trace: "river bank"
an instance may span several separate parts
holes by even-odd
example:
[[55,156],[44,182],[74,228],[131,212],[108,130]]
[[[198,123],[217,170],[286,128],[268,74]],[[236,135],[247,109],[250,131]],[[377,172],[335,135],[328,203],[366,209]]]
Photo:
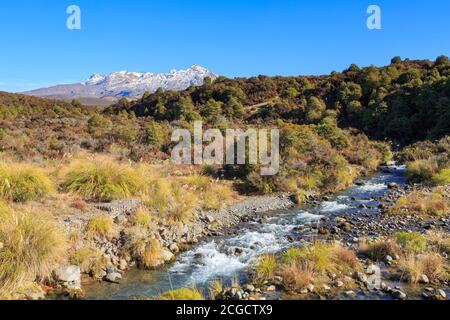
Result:
[[[348,190],[333,197],[324,197],[323,201],[316,200],[304,206],[266,213],[262,210],[246,219],[235,228],[231,228],[225,233],[207,237],[188,250],[180,254],[173,264],[156,271],[142,271],[132,270],[126,274],[121,284],[92,283],[86,286],[86,299],[126,299],[155,297],[164,291],[184,287],[199,287],[205,294],[212,282],[219,279],[224,287],[233,287],[232,283],[239,286],[240,298],[251,295],[241,292],[251,278],[252,266],[261,254],[278,254],[292,246],[305,246],[319,239],[325,241],[338,241],[348,248],[356,248],[360,239],[367,237],[378,238],[402,230],[420,230],[424,232],[430,228],[430,222],[406,216],[394,217],[383,214],[385,208],[410,190],[403,180],[403,168],[393,167],[389,172],[381,172],[371,178],[361,180]],[[273,283],[269,281],[262,284],[252,284],[258,298],[296,298],[282,290],[279,279]],[[381,296],[369,294],[361,286],[361,291],[356,290],[355,295],[347,298],[392,298],[392,294]],[[448,228],[448,220],[435,221],[436,229]],[[329,291],[328,298],[344,296],[344,292]],[[320,298],[319,294],[300,298]],[[370,259],[365,259],[366,268],[370,265]],[[392,292],[392,282],[387,281]],[[330,289],[335,287],[330,282]]]

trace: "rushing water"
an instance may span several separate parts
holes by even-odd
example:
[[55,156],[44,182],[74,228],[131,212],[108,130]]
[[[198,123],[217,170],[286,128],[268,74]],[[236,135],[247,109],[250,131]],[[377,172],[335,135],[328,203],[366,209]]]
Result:
[[[316,207],[300,207],[272,212],[265,215],[264,223],[256,222],[251,222],[243,224],[231,235],[206,239],[187,251],[179,255],[176,261],[171,265],[156,271],[131,270],[125,273],[122,284],[96,283],[86,286],[86,299],[132,299],[138,297],[152,297],[170,289],[195,286],[201,289],[206,289],[209,282],[219,278],[226,284],[233,279],[246,280],[248,266],[261,254],[279,252],[286,248],[300,243],[302,239],[294,241],[295,229],[302,225],[315,224],[324,216],[351,211],[367,214],[375,213],[378,203],[376,198],[382,196],[387,190],[387,183],[393,182],[404,184],[403,167],[390,167],[388,172],[381,172],[370,178],[364,179],[360,185],[355,185],[342,193]],[[304,234],[304,238],[313,236],[313,234]],[[366,205],[361,210],[361,204]]]

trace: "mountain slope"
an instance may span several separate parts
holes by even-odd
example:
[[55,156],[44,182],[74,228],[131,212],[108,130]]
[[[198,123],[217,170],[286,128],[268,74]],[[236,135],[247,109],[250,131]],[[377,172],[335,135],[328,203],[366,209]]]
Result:
[[49,87],[26,92],[26,94],[43,97],[55,97],[64,99],[73,98],[98,98],[113,97],[117,98],[124,97],[141,97],[146,91],[153,93],[159,88],[166,90],[184,90],[191,86],[195,86],[202,85],[205,78],[209,77],[213,79],[217,77],[214,73],[198,65],[194,65],[185,70],[173,70],[167,73],[143,73],[123,71],[115,72],[105,76],[97,74],[92,75],[86,82]]

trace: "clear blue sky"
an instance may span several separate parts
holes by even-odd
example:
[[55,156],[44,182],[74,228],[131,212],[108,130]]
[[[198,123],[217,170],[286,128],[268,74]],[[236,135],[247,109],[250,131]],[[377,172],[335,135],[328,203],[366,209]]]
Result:
[[[59,83],[80,82],[94,73],[105,73],[122,70],[164,72],[188,67],[193,64],[200,64],[219,74],[230,77],[260,75],[290,75],[323,74],[335,70],[342,70],[352,63],[360,65],[386,65],[395,54],[413,59],[434,58],[441,54],[450,55],[450,0],[421,1],[417,0],[375,0],[371,1],[351,0],[330,1],[322,0],[142,0],[116,1],[112,0],[0,0],[0,90],[21,91]],[[366,28],[366,10],[369,4],[378,4],[382,10],[382,30],[372,32]],[[72,4],[80,6],[82,13],[82,30],[72,32],[66,28],[66,8]]]

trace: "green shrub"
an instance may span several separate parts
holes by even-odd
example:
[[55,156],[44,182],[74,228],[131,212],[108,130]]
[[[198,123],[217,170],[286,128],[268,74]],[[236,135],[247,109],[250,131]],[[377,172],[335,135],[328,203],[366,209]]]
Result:
[[198,300],[204,300],[203,296],[198,289],[194,288],[193,289],[183,288],[182,288],[174,290],[168,291],[164,293],[159,296],[159,300],[174,300],[179,301]]
[[0,165],[0,197],[10,201],[19,202],[25,202],[25,201],[38,199],[49,193],[52,189],[52,184],[50,179],[44,174],[43,170],[33,166],[25,164],[8,164],[4,163]]
[[445,185],[450,183],[450,169],[443,169],[438,173],[434,175],[433,174],[432,181],[435,186],[436,185]]
[[416,232],[398,232],[394,234],[394,236],[398,244],[399,244],[405,249],[410,252],[414,253],[418,253],[423,252],[426,248],[426,241],[425,236],[421,234]]
[[91,201],[102,201],[106,202],[114,200],[122,199],[134,196],[145,190],[146,185],[142,173],[138,170],[128,165],[115,163],[110,161],[96,162],[77,163],[69,167],[63,178],[61,185],[63,190],[77,194],[86,200]]

